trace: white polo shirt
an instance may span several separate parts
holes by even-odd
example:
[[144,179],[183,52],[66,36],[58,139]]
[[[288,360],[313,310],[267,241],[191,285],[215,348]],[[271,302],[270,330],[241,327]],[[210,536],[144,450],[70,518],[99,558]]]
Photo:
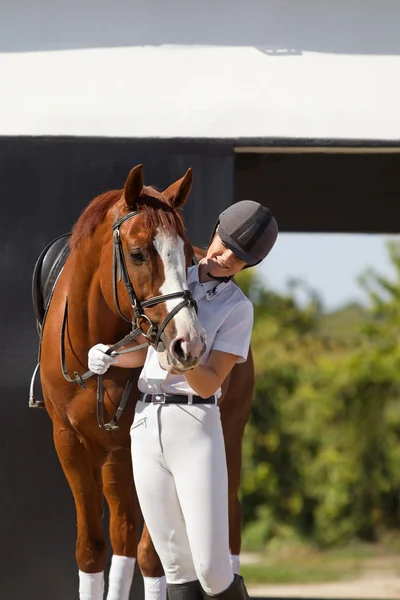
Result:
[[[252,331],[254,315],[253,306],[251,302],[234,282],[230,281],[226,283],[214,281],[200,283],[198,276],[198,265],[189,268],[188,275],[188,287],[198,304],[198,318],[206,333],[206,350],[201,360],[202,365],[206,363],[212,350],[217,350],[237,355],[237,362],[243,362],[247,359]],[[196,394],[194,390],[190,387],[183,375],[174,375],[169,373],[161,368],[154,348],[150,347],[147,354],[146,360],[140,375],[138,383],[139,390],[143,393]],[[221,394],[221,388],[216,393],[217,399]]]

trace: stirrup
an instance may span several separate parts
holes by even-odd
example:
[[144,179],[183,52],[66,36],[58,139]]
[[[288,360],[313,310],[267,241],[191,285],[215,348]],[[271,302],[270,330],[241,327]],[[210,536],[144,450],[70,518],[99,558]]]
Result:
[[32,376],[30,385],[29,394],[29,407],[34,408],[45,408],[45,404],[43,400],[39,400],[35,399],[34,394],[34,387],[37,374],[39,369],[40,363],[38,363],[35,368]]

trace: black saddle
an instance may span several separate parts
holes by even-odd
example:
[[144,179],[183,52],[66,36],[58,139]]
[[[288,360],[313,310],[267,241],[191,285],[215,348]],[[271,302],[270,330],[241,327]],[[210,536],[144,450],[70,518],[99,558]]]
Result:
[[32,280],[32,298],[34,311],[36,318],[39,340],[38,363],[32,375],[29,393],[29,407],[44,408],[44,401],[40,399],[36,399],[34,393],[35,382],[40,365],[40,359],[43,328],[47,313],[57,280],[61,272],[70,253],[69,242],[70,234],[64,234],[48,244],[41,253],[35,265]]
[[46,313],[54,291],[57,280],[61,272],[70,253],[69,243],[70,233],[61,236],[55,239],[46,246],[40,255],[35,265],[33,274],[32,285],[32,294],[33,306],[38,326],[39,332],[43,325]]

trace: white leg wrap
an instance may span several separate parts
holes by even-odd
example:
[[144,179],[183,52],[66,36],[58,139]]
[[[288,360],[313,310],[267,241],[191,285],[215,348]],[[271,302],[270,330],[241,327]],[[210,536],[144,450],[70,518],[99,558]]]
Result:
[[109,584],[107,596],[107,600],[128,600],[134,572],[136,559],[134,558],[116,555],[113,555],[109,575]]
[[143,577],[144,587],[144,596],[145,600],[166,600],[166,580],[165,576],[161,577]]
[[230,555],[230,560],[232,568],[234,574],[240,574],[240,556],[238,555]]
[[79,596],[80,600],[103,600],[104,594],[104,572],[96,573],[93,574],[85,573],[79,570]]

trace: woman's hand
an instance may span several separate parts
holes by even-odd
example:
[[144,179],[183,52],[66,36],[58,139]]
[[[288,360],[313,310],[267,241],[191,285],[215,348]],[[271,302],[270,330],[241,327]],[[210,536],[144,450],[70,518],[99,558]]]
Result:
[[[131,352],[118,354],[118,360],[115,356],[104,354],[111,347],[101,343],[97,344],[90,349],[88,355],[88,364],[91,371],[99,375],[105,374],[111,365],[123,368],[135,368],[142,367],[146,358],[148,347],[148,343],[146,339],[141,336],[133,343],[124,348],[134,350]],[[136,350],[135,347],[142,344],[146,344],[146,347]]]
[[109,346],[99,343],[94,346],[89,350],[88,357],[88,362],[89,370],[98,375],[103,375],[109,368],[113,364],[117,364],[118,360],[114,357],[105,353],[109,348]]

